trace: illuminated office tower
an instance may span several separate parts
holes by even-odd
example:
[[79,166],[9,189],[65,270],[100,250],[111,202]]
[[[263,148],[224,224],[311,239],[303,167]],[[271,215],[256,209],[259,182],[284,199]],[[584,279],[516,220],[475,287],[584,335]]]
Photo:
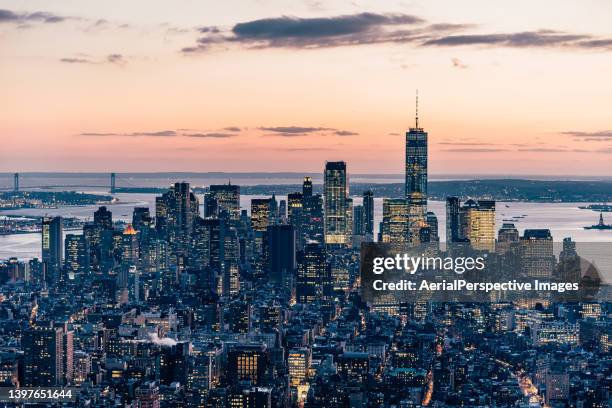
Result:
[[63,261],[63,221],[61,217],[54,217],[52,218],[44,217],[42,221],[42,235],[41,239],[42,245],[42,259],[46,266],[46,275],[48,283],[55,283],[59,281],[61,277],[60,274]]
[[521,255],[521,259],[523,266],[523,272],[526,276],[534,278],[540,278],[551,277],[555,264],[555,259],[553,251],[553,239],[550,230],[546,229],[526,229],[522,237],[520,237]]
[[272,201],[270,197],[265,199],[251,199],[251,224],[253,231],[257,233],[261,233],[265,232],[268,226],[272,224]]
[[228,324],[229,330],[232,333],[236,333],[249,334],[251,327],[251,305],[249,302],[242,300],[233,300],[227,307],[227,311],[226,320]]
[[299,191],[294,193],[289,193],[287,199],[287,223],[295,228],[296,248],[300,249],[304,246],[305,228],[305,220],[303,202],[303,194]]
[[137,232],[130,223],[129,223],[123,232],[121,240],[122,240],[122,252],[121,259],[123,264],[128,265],[137,265],[139,258],[139,245],[138,241]]
[[73,279],[80,274],[85,274],[89,272],[90,262],[90,250],[88,241],[86,236],[84,235],[67,234],[65,240],[65,268],[69,279]]
[[174,254],[181,256],[185,255],[188,249],[191,238],[192,228],[194,219],[199,215],[199,205],[197,197],[191,191],[189,183],[183,182],[173,184],[166,193],[156,199],[156,221],[158,224],[158,232],[171,243]]
[[467,208],[466,210],[467,236],[473,249],[495,252],[495,201],[481,200],[474,204],[469,199],[466,203]]
[[303,196],[305,197],[309,197],[313,195],[313,189],[312,178],[310,177],[304,177],[303,181],[302,192]]
[[374,232],[374,196],[372,191],[368,190],[363,193],[363,199],[364,223],[364,234],[367,238],[367,240],[372,240]]
[[346,245],[348,242],[348,204],[347,200],[348,196],[348,186],[346,168],[346,163],[341,161],[339,162],[327,162],[325,167],[324,178],[324,233],[326,245]]
[[406,243],[410,242],[409,205],[405,199],[397,199],[383,198],[383,218],[380,227],[380,241],[386,243]]
[[405,197],[408,203],[411,238],[412,242],[417,242],[420,229],[426,225],[427,201],[428,163],[428,135],[423,129],[419,127],[418,119],[418,93],[417,95],[417,106],[415,121],[415,127],[406,132],[405,173]]
[[460,242],[461,236],[460,211],[460,201],[459,197],[446,197],[446,242],[451,243]]
[[354,220],[353,219],[353,202],[352,198],[346,198],[346,235],[347,245],[352,245],[354,232],[353,225]]
[[304,382],[308,377],[311,360],[310,348],[301,347],[303,348],[294,348],[289,351],[287,362],[288,368],[289,379],[291,386],[297,386]]
[[240,248],[239,241],[236,229],[228,226],[228,220],[225,224],[223,240],[223,257],[224,261],[222,265],[222,294],[224,296],[233,296],[238,294],[240,289],[240,281],[239,279],[240,271],[239,267],[240,263]]
[[220,219],[216,218],[205,218],[198,217],[194,220],[192,243],[190,249],[190,267],[196,275],[200,286],[214,292],[218,286],[217,281],[221,273],[221,265],[224,254],[222,242],[224,242],[224,233],[225,227]]
[[331,278],[329,268],[326,259],[326,251],[323,245],[316,243],[308,243],[298,255],[298,269],[296,289],[297,303],[308,303],[322,299],[331,286]]
[[207,209],[204,215],[207,217],[215,217],[221,209],[225,209],[229,214],[231,220],[238,220],[240,217],[240,188],[238,185],[234,185],[229,184],[217,185],[211,185],[209,189],[208,198],[214,202],[214,213],[208,213],[212,210]]
[[240,245],[236,229],[231,227],[227,217],[215,218],[205,218],[197,217],[194,222],[192,242],[190,249],[190,268],[197,275],[200,286],[223,296],[235,295],[239,292],[240,256]]
[[519,242],[519,233],[514,224],[512,223],[504,223],[498,232],[498,235],[496,247],[496,251],[499,253],[506,253],[510,249],[512,245]]
[[22,345],[24,352],[24,386],[56,386],[63,385],[72,378],[73,370],[73,333],[66,325],[56,324],[52,322],[39,322],[39,324],[28,329],[22,335]]
[[306,240],[311,241],[315,241],[323,243],[324,237],[323,197],[319,194],[313,195],[312,179],[309,177],[305,177],[303,183],[302,191],[303,237],[302,245]]
[[247,382],[253,385],[259,385],[263,382],[267,368],[269,359],[265,345],[237,345],[228,351],[227,362],[227,380],[229,384],[236,385],[241,382]]

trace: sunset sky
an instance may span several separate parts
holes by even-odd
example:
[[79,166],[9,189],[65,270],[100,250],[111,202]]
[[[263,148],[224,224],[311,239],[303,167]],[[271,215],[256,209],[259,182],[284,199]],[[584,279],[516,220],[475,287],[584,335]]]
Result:
[[523,0],[500,2],[485,0],[370,1],[260,0],[224,1],[90,0],[0,0],[0,171],[320,171],[325,160],[345,160],[353,173],[403,173],[405,130],[414,124],[415,90],[420,89],[420,123],[430,134],[430,174],[612,175],[612,3],[608,0]]

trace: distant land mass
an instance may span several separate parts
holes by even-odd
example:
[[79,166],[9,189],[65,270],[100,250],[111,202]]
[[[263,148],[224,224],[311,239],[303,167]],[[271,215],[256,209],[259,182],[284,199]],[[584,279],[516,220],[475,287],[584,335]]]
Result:
[[[470,197],[503,201],[562,202],[607,202],[612,201],[612,181],[566,181],[511,179],[484,179],[480,180],[449,180],[429,181],[428,186],[429,199],[442,200],[449,196],[456,196],[464,198]],[[351,196],[362,195],[365,190],[370,190],[378,197],[402,197],[404,193],[404,183],[359,183],[350,183]],[[254,195],[285,195],[292,192],[301,191],[301,184],[261,184],[241,186],[241,194]],[[130,193],[164,193],[165,188],[150,187],[142,188],[134,187],[132,188],[117,188],[115,192]],[[323,184],[314,184],[314,191],[322,194]],[[195,192],[202,193],[206,192],[207,188],[195,188]]]

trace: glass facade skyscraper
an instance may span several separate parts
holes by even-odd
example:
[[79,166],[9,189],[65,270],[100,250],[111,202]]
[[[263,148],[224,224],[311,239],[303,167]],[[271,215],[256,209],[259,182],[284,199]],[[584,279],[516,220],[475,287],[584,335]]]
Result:
[[325,209],[324,214],[325,218],[324,227],[325,244],[330,245],[346,245],[349,240],[347,236],[349,230],[348,219],[348,184],[346,168],[346,163],[342,161],[336,162],[327,162],[325,167],[324,180],[324,203]]

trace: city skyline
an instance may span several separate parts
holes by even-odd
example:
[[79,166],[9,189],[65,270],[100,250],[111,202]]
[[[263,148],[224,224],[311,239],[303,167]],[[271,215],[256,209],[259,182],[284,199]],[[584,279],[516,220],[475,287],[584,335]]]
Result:
[[414,125],[414,90],[421,89],[421,123],[430,134],[430,174],[481,174],[608,176],[612,139],[607,104],[612,85],[606,80],[611,64],[612,33],[606,20],[612,6],[604,1],[578,8],[567,2],[517,2],[509,9],[474,0],[466,6],[444,1],[408,4],[389,2],[357,7],[347,2],[299,2],[289,5],[274,1],[232,4],[186,3],[174,8],[159,2],[146,2],[147,14],[139,13],[143,1],[108,7],[93,3],[0,1],[0,57],[0,84],[6,93],[0,104],[5,119],[0,126],[3,143],[0,171],[134,171],[319,172],[321,161],[341,160],[349,163],[352,173],[402,174],[403,133]]

